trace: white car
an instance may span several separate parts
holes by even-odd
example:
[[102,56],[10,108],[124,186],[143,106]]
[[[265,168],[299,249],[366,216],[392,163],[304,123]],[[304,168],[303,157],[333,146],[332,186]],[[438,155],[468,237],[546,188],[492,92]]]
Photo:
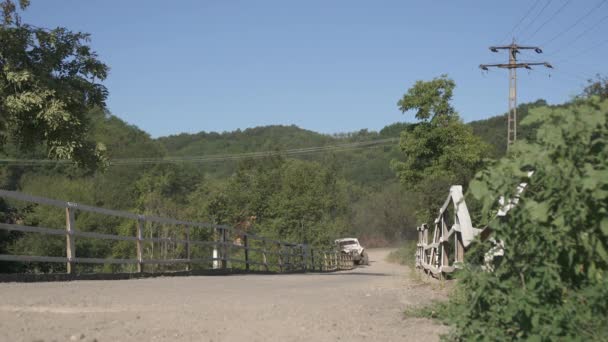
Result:
[[336,245],[341,252],[344,253],[351,254],[354,260],[356,265],[369,265],[369,259],[364,247],[361,246],[357,238],[344,238],[335,240]]

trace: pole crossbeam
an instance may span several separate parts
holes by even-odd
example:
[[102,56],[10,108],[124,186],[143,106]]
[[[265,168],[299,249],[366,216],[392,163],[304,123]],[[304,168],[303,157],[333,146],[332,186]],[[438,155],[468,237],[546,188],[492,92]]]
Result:
[[554,67],[550,64],[546,62],[530,62],[532,63],[528,63],[500,64],[481,64],[479,67],[483,70],[488,70],[488,68],[493,67],[510,69],[521,68],[532,69],[531,66],[544,66],[549,68],[553,68]]
[[533,50],[538,54],[542,53],[542,48],[535,46],[525,46],[517,45],[514,40],[512,44],[503,46],[493,46],[489,47],[490,51],[495,52],[499,52],[499,50],[508,50],[509,54],[509,63],[487,64],[478,65],[480,69],[487,71],[491,68],[500,68],[509,70],[509,110],[507,120],[507,148],[517,140],[517,69],[522,68],[531,70],[533,66],[544,66],[548,68],[553,68],[551,64],[547,62],[517,62],[517,54],[522,50]]

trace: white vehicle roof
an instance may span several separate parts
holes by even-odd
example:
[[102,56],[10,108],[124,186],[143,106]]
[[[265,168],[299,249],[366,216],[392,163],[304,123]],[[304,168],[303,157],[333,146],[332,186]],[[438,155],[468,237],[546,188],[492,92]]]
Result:
[[335,242],[337,243],[345,241],[349,241],[353,240],[358,242],[358,239],[356,238],[343,238],[339,239],[336,239]]

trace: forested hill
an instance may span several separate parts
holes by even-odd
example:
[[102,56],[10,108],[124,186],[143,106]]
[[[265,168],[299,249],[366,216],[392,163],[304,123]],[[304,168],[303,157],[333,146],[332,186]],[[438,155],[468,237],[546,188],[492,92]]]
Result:
[[383,138],[398,137],[400,133],[408,124],[396,123],[383,128],[380,132],[370,131],[363,129],[357,132],[339,133],[331,135],[323,134],[301,128],[294,125],[287,126],[283,125],[270,125],[219,133],[215,132],[201,132],[194,134],[185,133],[163,137],[157,139],[167,150],[169,154],[178,156],[187,155],[198,155],[254,152],[303,148],[330,145],[358,141],[366,141]]
[[[168,155],[177,156],[198,156],[283,150],[331,145],[359,141],[368,141],[376,139],[397,138],[400,134],[409,124],[405,123],[395,123],[386,126],[378,132],[365,129],[354,132],[329,134],[323,134],[301,128],[297,126],[271,125],[219,133],[202,131],[194,134],[183,133],[178,135],[172,135],[156,139],[166,150]],[[474,134],[480,137],[491,146],[491,156],[496,158],[503,156],[506,151],[506,132],[507,120],[506,113],[481,120],[472,121],[467,124],[473,129]],[[545,100],[540,99],[534,102],[518,105],[518,121],[522,120],[527,116],[530,109],[548,105]],[[530,138],[534,131],[534,128],[518,126],[518,138]],[[393,149],[376,149],[388,153]],[[376,159],[380,156],[376,155],[371,159]]]
[[182,134],[159,138],[158,140],[167,150],[170,155],[201,155],[266,151],[281,149],[291,149],[318,146],[334,143],[334,139],[330,136],[303,129],[295,126],[272,125],[220,133],[214,132],[201,132],[194,134]]
[[[469,122],[468,125],[472,127],[474,134],[480,137],[492,147],[491,156],[494,158],[498,158],[502,156],[506,153],[506,147],[507,133],[506,129],[507,125],[507,113],[500,115],[491,117],[486,119]],[[540,99],[531,103],[525,103],[518,106],[517,111],[518,123],[528,115],[530,109],[545,106],[547,106],[547,101]],[[532,137],[536,127],[518,126],[518,139],[528,139]]]
[[[354,142],[369,141],[390,138],[398,138],[400,133],[409,124],[401,123],[396,123],[387,126],[378,132],[364,129],[356,132],[342,133],[331,135],[318,133],[295,126],[272,125],[220,133],[214,132],[202,132],[194,134],[180,134],[156,139],[166,150],[168,155],[175,156],[207,156],[255,152],[280,151],[323,146],[335,146]],[[390,169],[390,160],[398,157],[397,142],[393,144],[344,150],[338,149],[320,153],[300,154],[299,159],[322,161],[329,159],[335,164],[334,169],[347,178],[359,184],[375,186],[395,180],[394,172]],[[205,165],[210,176],[222,178],[228,176],[234,171],[235,163],[209,163]]]

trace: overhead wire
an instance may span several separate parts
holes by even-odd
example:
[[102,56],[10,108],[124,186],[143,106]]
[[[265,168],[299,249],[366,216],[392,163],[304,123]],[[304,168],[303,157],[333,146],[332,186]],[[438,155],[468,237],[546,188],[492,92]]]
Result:
[[536,21],[549,5],[551,4],[552,0],[547,0],[547,2],[545,4],[532,20],[528,23],[525,28],[520,31],[522,32],[526,32],[529,28],[533,26]]
[[[308,154],[334,152],[339,152],[357,149],[378,147],[389,143],[393,143],[399,140],[399,138],[388,138],[375,140],[334,145],[319,146],[315,147],[284,150],[267,151],[231,154],[225,154],[193,156],[174,156],[158,158],[126,158],[110,159],[109,166],[128,165],[160,164],[175,163],[199,163],[214,162],[231,161],[247,159],[256,159],[274,156],[294,156]],[[36,159],[0,159],[0,165],[25,166],[63,164],[72,164],[73,162],[66,160]]]
[[568,43],[560,45],[560,47],[551,53],[549,56],[553,56],[557,54],[561,51],[566,47],[570,47],[571,46],[577,41],[585,35],[590,32],[601,24],[607,19],[608,19],[608,15],[607,15],[603,17],[598,21],[583,31]]
[[542,46],[546,46],[550,44],[560,37],[564,34],[568,32],[578,25],[585,19],[589,16],[594,13],[594,11],[598,9],[605,4],[608,0],[602,0],[587,12],[581,17],[578,19],[571,25],[565,29],[561,31],[556,35],[552,38],[544,43]]
[[540,2],[540,0],[536,0],[523,17],[515,24],[511,30],[501,41],[504,42],[511,36],[513,35],[515,31],[523,21],[527,18]]
[[578,52],[578,53],[569,57],[567,57],[564,59],[562,59],[562,61],[571,59],[588,53],[608,43],[608,39],[606,40],[604,40],[593,45],[588,48]]
[[557,16],[568,5],[572,0],[566,0],[566,2],[555,12],[536,29],[529,37],[527,37],[528,40],[533,38],[540,30]]

